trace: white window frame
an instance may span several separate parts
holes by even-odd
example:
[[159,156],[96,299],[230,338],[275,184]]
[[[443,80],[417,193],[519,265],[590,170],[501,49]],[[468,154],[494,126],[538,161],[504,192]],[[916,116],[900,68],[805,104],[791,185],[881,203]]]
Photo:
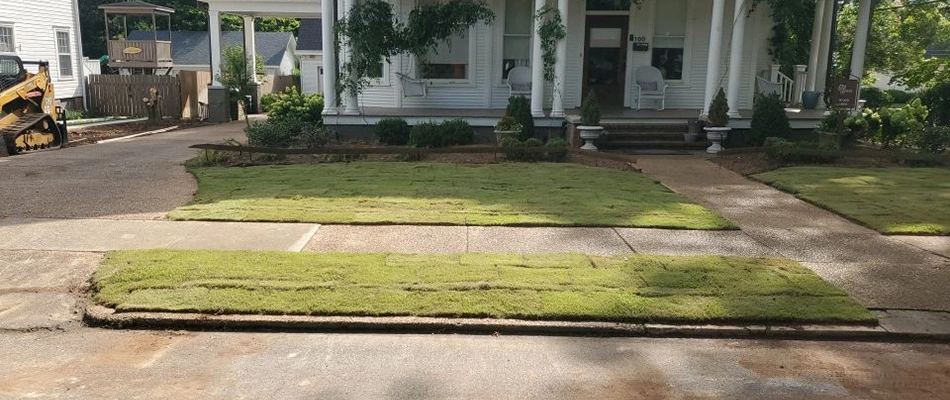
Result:
[[[58,80],[76,80],[76,58],[74,52],[75,46],[73,42],[73,36],[70,28],[64,27],[54,27],[53,29],[54,45],[56,57],[56,72]],[[69,46],[69,53],[60,53],[59,44],[59,33],[66,33]],[[61,56],[68,55],[70,58],[70,75],[63,75],[61,65]]]
[[[454,87],[476,87],[476,54],[478,28],[481,23],[469,27],[468,36],[469,42],[468,53],[468,73],[466,79],[444,79],[422,78],[421,66],[417,57],[413,55],[409,57],[410,67],[413,71],[412,77],[425,80],[429,86]],[[420,5],[421,0],[414,0],[412,4],[416,6]]]
[[17,52],[16,41],[16,35],[14,23],[10,22],[0,21],[0,28],[6,28],[10,29],[11,47],[10,52]]
[[[692,54],[694,35],[694,21],[693,17],[694,7],[694,0],[685,0],[686,4],[686,29],[683,38],[684,47],[683,52],[683,74],[682,79],[676,80],[666,80],[666,82],[672,88],[681,88],[690,87],[690,78],[692,67]],[[657,35],[655,23],[656,19],[657,8],[654,4],[651,14],[653,23],[651,27],[651,38],[648,65],[652,66],[652,53],[656,38],[677,37],[680,36],[671,36]]]
[[394,56],[391,63],[386,62],[385,58],[380,61],[382,65],[382,76],[379,78],[366,78],[369,82],[370,87],[391,87],[391,79],[390,79],[392,64],[397,62],[397,60]]

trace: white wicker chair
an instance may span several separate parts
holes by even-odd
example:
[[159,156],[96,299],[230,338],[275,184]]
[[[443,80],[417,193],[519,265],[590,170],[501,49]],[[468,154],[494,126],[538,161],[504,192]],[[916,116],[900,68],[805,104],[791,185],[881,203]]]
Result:
[[756,77],[756,92],[760,95],[767,96],[772,94],[776,94],[782,97],[784,93],[782,92],[784,91],[781,83],[772,82],[767,79],[760,77]]
[[532,86],[532,72],[530,68],[525,66],[519,66],[510,70],[506,82],[510,92],[508,96],[517,96],[522,95],[530,97]]
[[427,84],[426,80],[422,79],[413,78],[408,75],[398,72],[396,74],[400,80],[403,94],[404,97],[427,97]]
[[635,85],[638,93],[637,110],[641,109],[644,100],[658,101],[659,106],[657,110],[665,110],[665,92],[668,86],[665,82],[659,69],[652,66],[641,66],[636,71]]

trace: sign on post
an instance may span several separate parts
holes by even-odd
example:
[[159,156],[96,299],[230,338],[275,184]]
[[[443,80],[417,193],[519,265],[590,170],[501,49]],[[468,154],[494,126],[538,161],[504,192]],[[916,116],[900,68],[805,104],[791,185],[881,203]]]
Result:
[[838,110],[852,110],[856,108],[858,104],[858,97],[859,81],[852,79],[839,79],[834,82],[832,89],[832,106]]

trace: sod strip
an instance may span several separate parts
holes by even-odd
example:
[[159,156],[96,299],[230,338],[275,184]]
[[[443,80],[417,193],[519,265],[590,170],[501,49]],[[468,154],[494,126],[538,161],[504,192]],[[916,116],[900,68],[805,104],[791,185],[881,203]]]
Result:
[[950,169],[942,168],[849,168],[827,167],[791,167],[755,175],[757,179],[886,234],[950,235]]
[[681,257],[634,255],[619,257],[596,257],[574,254],[507,255],[503,254],[411,255],[393,254],[319,254],[270,252],[145,250],[109,252],[94,277],[96,302],[122,311],[158,311],[213,313],[378,316],[477,317],[558,320],[709,323],[714,322],[744,322],[873,323],[875,319],[870,312],[807,269],[790,260],[705,256]]
[[355,162],[351,163],[246,167],[191,168],[200,186],[192,204],[176,209],[168,215],[171,219],[186,220],[304,222],[331,224],[422,224],[457,225],[645,227],[712,230],[737,228],[724,218],[638,173],[566,164],[521,164],[461,165],[451,164]]

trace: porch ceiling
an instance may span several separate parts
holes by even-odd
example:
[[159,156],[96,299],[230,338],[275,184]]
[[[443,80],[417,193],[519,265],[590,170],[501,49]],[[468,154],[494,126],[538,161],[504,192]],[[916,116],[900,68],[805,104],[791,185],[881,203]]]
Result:
[[218,11],[222,13],[242,15],[242,16],[263,17],[308,18],[320,18],[322,15],[321,9],[322,5],[322,0],[269,0],[265,1],[259,0],[199,0],[209,5],[209,9]]

